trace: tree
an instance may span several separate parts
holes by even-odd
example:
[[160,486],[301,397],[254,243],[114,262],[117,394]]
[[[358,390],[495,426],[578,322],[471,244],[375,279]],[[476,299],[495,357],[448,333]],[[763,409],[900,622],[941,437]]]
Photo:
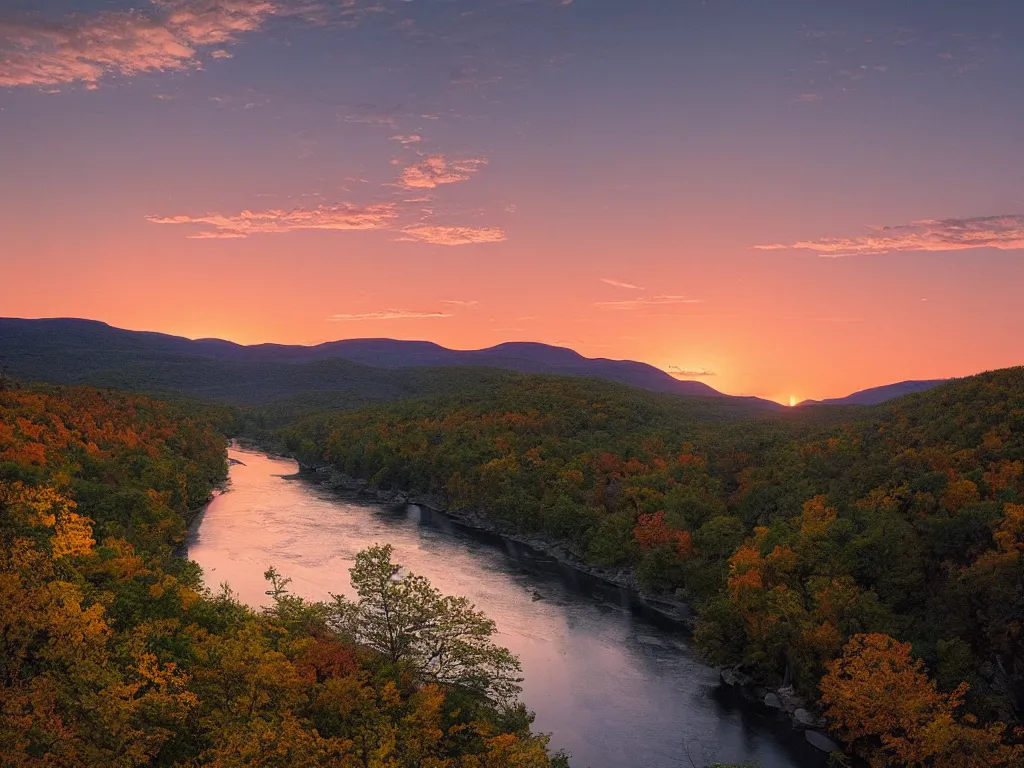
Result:
[[973,717],[959,713],[968,685],[962,684],[951,693],[941,693],[925,672],[923,662],[911,657],[911,646],[883,634],[860,634],[853,637],[844,649],[843,656],[828,664],[828,673],[821,681],[822,702],[826,707],[825,715],[837,733],[874,768],[894,766],[928,766],[932,768],[979,768],[1020,766],[1024,760],[1024,746],[1003,744],[1001,726],[979,727]]
[[350,572],[352,585],[359,597],[355,604],[341,596],[333,595],[331,622],[336,630],[381,653],[393,664],[409,668],[422,679],[466,690],[501,704],[510,703],[520,691],[521,669],[518,659],[506,649],[495,645],[491,639],[496,630],[495,624],[465,598],[444,596],[424,577],[409,573],[400,576],[401,566],[392,562],[393,547],[377,545],[359,553]]

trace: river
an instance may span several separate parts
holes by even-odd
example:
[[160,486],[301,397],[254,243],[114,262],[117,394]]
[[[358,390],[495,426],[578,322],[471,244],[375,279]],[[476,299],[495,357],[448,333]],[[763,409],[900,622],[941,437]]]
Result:
[[229,455],[245,464],[231,466],[228,489],[210,503],[193,526],[187,555],[201,565],[210,588],[227,582],[243,602],[257,607],[268,603],[262,574],[270,564],[292,579],[292,591],[312,599],[327,598],[330,592],[353,596],[347,574],[357,552],[375,543],[393,544],[395,561],[428,578],[442,593],[466,596],[497,623],[498,641],[519,656],[524,669],[523,700],[536,714],[535,730],[552,733],[552,746],[572,752],[572,768],[701,768],[713,762],[755,762],[763,768],[804,768],[821,764],[821,757],[799,735],[738,705],[717,686],[717,672],[697,661],[683,633],[636,607],[627,593],[605,586],[528,548],[455,524],[443,515],[411,505],[395,507],[349,499],[303,480],[283,478],[298,471],[295,462],[232,448]]

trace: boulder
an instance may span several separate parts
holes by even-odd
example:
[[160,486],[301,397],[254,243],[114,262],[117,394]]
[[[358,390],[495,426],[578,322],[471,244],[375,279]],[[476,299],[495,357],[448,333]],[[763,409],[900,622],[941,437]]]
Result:
[[743,687],[749,685],[753,682],[752,679],[737,668],[722,668],[720,674],[722,682],[729,686],[738,687]]
[[815,730],[807,730],[805,733],[805,738],[811,745],[820,750],[827,753],[839,750],[840,746],[825,734]]
[[773,692],[768,692],[764,697],[763,703],[767,707],[775,709],[781,709],[782,704],[777,694]]
[[802,698],[796,695],[792,686],[786,686],[779,688],[776,692],[782,704],[782,709],[788,713],[792,713],[801,708],[805,708],[805,703]]
[[792,714],[792,718],[796,726],[806,728],[814,727],[817,723],[816,718],[807,710],[803,708],[797,708]]

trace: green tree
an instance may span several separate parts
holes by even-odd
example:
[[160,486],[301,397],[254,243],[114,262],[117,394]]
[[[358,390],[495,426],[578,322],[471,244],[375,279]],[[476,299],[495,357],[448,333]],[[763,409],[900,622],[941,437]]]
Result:
[[333,595],[331,622],[337,630],[352,637],[358,643],[380,652],[393,664],[409,668],[421,679],[463,689],[500,704],[510,704],[520,691],[521,667],[517,658],[506,649],[494,644],[495,624],[465,598],[444,596],[424,577],[409,573],[401,574],[401,566],[392,562],[392,546],[378,545],[359,553],[350,572],[352,585],[359,597],[355,604],[341,596]]

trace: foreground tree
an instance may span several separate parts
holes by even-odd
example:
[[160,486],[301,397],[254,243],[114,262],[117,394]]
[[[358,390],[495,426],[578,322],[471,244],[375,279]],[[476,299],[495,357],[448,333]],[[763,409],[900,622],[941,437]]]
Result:
[[951,693],[942,693],[928,677],[920,660],[912,658],[910,644],[899,642],[885,634],[854,635],[845,648],[843,656],[829,664],[828,673],[821,682],[822,702],[827,708],[825,714],[838,734],[873,768],[896,766],[943,768],[1009,768],[1024,764],[1024,746],[1003,743],[1003,726],[979,727],[972,716],[959,713],[968,687],[964,683]]
[[357,603],[335,594],[331,610],[331,623],[336,630],[358,643],[380,652],[394,665],[408,668],[421,679],[464,690],[500,704],[511,704],[521,689],[521,667],[516,657],[506,649],[494,644],[495,624],[465,598],[444,596],[424,577],[409,573],[401,575],[401,566],[392,562],[392,546],[378,545],[359,553],[350,572],[352,585],[358,595]]

